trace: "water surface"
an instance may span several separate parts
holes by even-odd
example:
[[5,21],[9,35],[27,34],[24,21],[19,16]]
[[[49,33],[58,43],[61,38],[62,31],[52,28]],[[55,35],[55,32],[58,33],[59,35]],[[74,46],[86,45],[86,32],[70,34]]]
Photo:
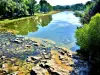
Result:
[[75,32],[77,28],[77,27],[81,25],[79,22],[79,18],[75,17],[73,14],[73,12],[69,11],[64,11],[66,12],[61,12],[56,14],[50,15],[40,16],[42,17],[37,17],[29,19],[24,20],[16,23],[12,23],[8,25],[2,26],[2,28],[4,28],[14,30],[16,31],[16,35],[28,37],[33,37],[47,39],[55,41],[58,46],[63,46],[72,50],[75,50],[79,48],[76,44],[75,42],[76,42],[75,36]]

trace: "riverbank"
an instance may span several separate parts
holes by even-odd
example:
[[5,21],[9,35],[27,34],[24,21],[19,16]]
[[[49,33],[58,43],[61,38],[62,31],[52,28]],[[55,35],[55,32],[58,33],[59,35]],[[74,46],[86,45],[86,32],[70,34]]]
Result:
[[37,40],[39,39],[32,38],[18,37],[11,33],[5,32],[0,32],[0,75],[5,75],[9,74],[18,75],[29,75],[31,73],[33,75],[65,75],[87,75],[88,73],[88,65],[86,61],[81,60],[79,56],[76,55],[76,53],[71,51],[66,48],[60,47],[57,46],[55,42],[43,39]]
[[61,11],[52,11],[48,13],[43,14],[45,13],[35,13],[35,15],[33,16],[23,17],[15,19],[6,19],[0,20],[0,25],[4,25],[18,21],[19,21],[32,18],[41,16],[48,15],[56,14],[57,13]]

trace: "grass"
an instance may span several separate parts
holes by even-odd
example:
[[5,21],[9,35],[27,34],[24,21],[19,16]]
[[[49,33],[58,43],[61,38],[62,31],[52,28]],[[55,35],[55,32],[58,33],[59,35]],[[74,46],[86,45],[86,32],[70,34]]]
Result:
[[54,14],[60,12],[58,11],[51,11],[51,12],[43,14],[44,13],[35,13],[35,15],[33,16],[24,17],[20,18],[12,19],[6,19],[0,20],[0,25],[3,25],[11,23],[17,21],[24,20],[30,18],[36,17],[37,16],[41,16]]

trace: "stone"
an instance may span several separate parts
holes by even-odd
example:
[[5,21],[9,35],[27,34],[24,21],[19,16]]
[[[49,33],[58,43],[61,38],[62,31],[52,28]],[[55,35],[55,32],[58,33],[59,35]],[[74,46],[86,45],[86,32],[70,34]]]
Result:
[[61,55],[59,57],[60,60],[63,60],[65,57]]
[[39,44],[37,43],[32,44],[35,46],[39,46]]
[[62,51],[60,51],[58,52],[62,55],[66,54]]
[[29,45],[25,45],[26,50],[28,47],[29,49],[33,46]]
[[16,59],[15,58],[11,58],[10,60],[14,65],[16,61]]
[[70,52],[68,52],[67,55],[72,58],[72,53]]
[[33,70],[31,70],[30,73],[30,75],[37,75],[37,73]]
[[2,56],[1,59],[4,60],[6,59],[6,56]]
[[15,39],[10,41],[17,43],[19,43],[19,44],[23,42],[18,38]]
[[7,68],[8,68],[8,64],[7,63],[3,63],[5,64],[2,64],[2,69],[6,71],[8,71]]
[[30,62],[32,62],[33,61],[42,59],[42,57],[36,56],[28,56],[27,60],[25,61]]

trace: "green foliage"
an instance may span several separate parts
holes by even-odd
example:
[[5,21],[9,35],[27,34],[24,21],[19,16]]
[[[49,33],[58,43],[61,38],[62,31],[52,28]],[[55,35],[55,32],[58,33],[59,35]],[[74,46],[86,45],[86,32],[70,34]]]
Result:
[[95,45],[99,47],[100,41],[100,14],[97,14],[93,17],[92,18],[89,24],[90,28],[89,29],[89,38],[90,36],[89,40],[92,42],[90,43],[94,42],[92,43],[97,44]]
[[89,27],[86,23],[84,26],[85,27],[80,28],[76,31],[77,43],[77,44],[81,46],[82,49],[88,48],[88,31]]
[[0,16],[7,16],[9,13],[9,16],[12,16],[12,12],[13,14],[15,7],[16,9],[16,3],[11,0],[0,0]]
[[6,18],[19,17],[31,15],[34,15],[35,12],[39,12],[40,11],[44,12],[48,12],[52,10],[53,9],[51,5],[45,0],[40,0],[40,2],[41,3],[37,4],[36,0],[0,0],[0,18]]
[[94,45],[95,47],[95,45],[99,47],[100,41],[100,34],[99,36],[100,32],[100,14],[97,14],[93,17],[92,18],[89,24],[86,24],[82,27],[78,29],[77,29],[76,33],[76,37],[77,39],[78,45],[80,45],[82,49],[89,49],[90,47],[90,45]]
[[24,16],[28,15],[28,10],[27,12],[28,6],[25,6],[27,5],[22,2],[19,3],[16,3],[16,9],[15,10],[16,16]]
[[57,5],[58,6],[53,6],[53,9],[56,10],[60,10],[60,11],[68,9],[65,7],[67,6],[63,6]]
[[[30,15],[34,15],[34,13],[36,10],[35,11],[37,4],[36,6],[36,1],[34,0],[0,0],[0,16],[1,18],[14,17],[18,17]],[[38,8],[38,7],[37,6],[37,8]]]
[[82,18],[81,19],[81,23],[85,24],[86,22],[88,24],[90,22],[92,15],[93,17],[96,13],[100,13],[100,9],[99,11],[100,7],[100,0],[94,0],[91,2],[92,1],[87,2],[85,6],[86,8],[85,13],[84,13]]
[[92,61],[92,67],[96,69],[92,69],[96,71],[92,74],[94,75],[98,75],[100,72],[100,66],[99,68],[100,64],[98,67],[97,63],[98,65],[100,62],[100,15],[98,12],[96,15],[92,17],[90,23],[89,24],[85,24],[82,28],[79,28],[76,32],[77,44],[82,47],[81,48],[80,52],[82,55],[86,55],[86,52],[88,54],[87,58],[90,57],[89,59]]
[[75,11],[74,14],[76,17],[82,17],[82,13],[78,11]]
[[34,15],[36,3],[38,3],[34,0],[29,0],[28,6],[29,6],[28,10],[30,15]]
[[85,9],[85,8],[84,4],[80,3],[78,4],[72,5],[71,8],[73,10],[77,10],[81,11]]
[[40,11],[46,13],[44,12],[48,12],[52,10],[52,6],[45,0],[40,0],[40,2],[39,2],[41,9],[40,7]]
[[80,3],[76,4],[69,6],[71,5],[59,6],[61,5],[53,6],[54,11],[55,10],[68,10],[77,11],[75,10],[81,11],[85,9],[85,8],[84,4]]

